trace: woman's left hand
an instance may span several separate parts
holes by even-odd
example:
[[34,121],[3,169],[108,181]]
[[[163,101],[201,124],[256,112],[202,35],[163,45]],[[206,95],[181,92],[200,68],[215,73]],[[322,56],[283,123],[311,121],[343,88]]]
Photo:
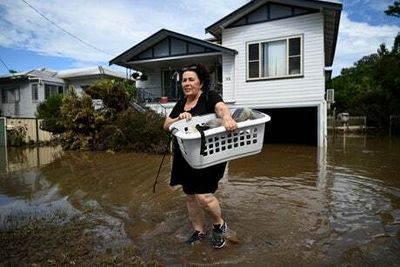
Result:
[[237,124],[235,120],[229,115],[228,116],[224,116],[222,119],[222,124],[226,129],[228,132],[232,132],[237,128]]
[[222,124],[226,129],[229,132],[233,132],[237,127],[236,121],[231,116],[229,108],[226,106],[224,102],[218,102],[215,107],[215,111],[218,117],[220,117],[222,120]]

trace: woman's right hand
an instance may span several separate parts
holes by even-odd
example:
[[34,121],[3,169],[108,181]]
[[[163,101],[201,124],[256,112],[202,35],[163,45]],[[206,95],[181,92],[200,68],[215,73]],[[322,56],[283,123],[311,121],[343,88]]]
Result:
[[165,120],[164,124],[164,128],[167,132],[169,129],[170,125],[179,120],[184,119],[189,120],[193,117],[192,116],[191,114],[187,112],[182,112],[184,113],[180,113],[178,117],[174,118],[167,117]]
[[183,112],[179,114],[179,119],[183,119],[190,120],[192,118],[192,114],[191,114],[188,112]]

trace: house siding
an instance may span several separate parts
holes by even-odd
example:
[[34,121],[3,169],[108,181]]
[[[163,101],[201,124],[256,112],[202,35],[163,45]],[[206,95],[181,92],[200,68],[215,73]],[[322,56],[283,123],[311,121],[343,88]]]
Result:
[[[8,117],[20,117],[35,118],[34,114],[36,111],[36,107],[38,102],[32,102],[32,96],[31,83],[27,82],[23,82],[25,83],[20,83],[16,86],[19,86],[19,102],[11,103],[2,103],[1,106],[2,111],[2,115]],[[40,84],[38,89],[39,95],[39,99],[44,98],[43,92],[40,88]]]
[[146,71],[145,73],[147,77],[147,80],[145,81],[140,80],[136,81],[136,87],[144,89],[154,97],[161,97],[161,88],[162,84],[161,77],[161,70],[160,68],[156,68],[150,71]]
[[[260,109],[283,108],[302,108],[317,107],[317,117],[315,122],[317,126],[317,146],[326,146],[326,104],[324,98],[325,85],[324,68],[324,21],[321,12],[307,15],[294,17],[245,26],[226,29],[222,32],[222,45],[237,50],[238,54],[232,63],[232,58],[223,56],[223,96],[237,107],[247,107]],[[303,76],[299,77],[251,81],[247,81],[246,51],[248,42],[264,41],[302,35]]]
[[233,102],[235,101],[235,57],[231,56],[223,56],[222,64],[222,68],[223,72],[222,71],[223,91],[223,98],[226,103]]
[[[235,106],[246,106],[256,108],[289,107],[292,106],[318,106],[324,99],[324,47],[323,16],[319,13],[295,17],[240,27],[225,29],[222,35],[222,45],[238,51],[233,68],[230,57],[223,56],[223,78],[224,84],[223,95],[235,102]],[[247,42],[259,41],[292,36],[294,35],[301,35],[303,39],[303,76],[298,78],[287,78],[271,80],[246,81],[246,52]]]
[[[73,86],[75,90],[78,94],[82,94],[83,92],[82,86],[90,85],[103,78],[114,78],[113,76],[108,76],[103,74],[95,75],[91,77],[87,77],[83,76],[78,78],[69,79],[67,78],[63,79],[56,77],[46,77],[44,71],[37,71],[33,73],[30,71],[30,79],[8,80],[0,81],[0,91],[17,87],[19,88],[19,100],[14,103],[2,103],[2,98],[0,101],[0,105],[1,115],[6,117],[21,118],[35,118],[35,114],[37,110],[37,106],[42,102],[45,101],[45,84],[63,86],[64,88],[64,92],[66,92],[69,86]],[[34,101],[32,98],[32,84],[38,84],[38,99]],[[120,79],[120,77],[115,77],[115,78]]]

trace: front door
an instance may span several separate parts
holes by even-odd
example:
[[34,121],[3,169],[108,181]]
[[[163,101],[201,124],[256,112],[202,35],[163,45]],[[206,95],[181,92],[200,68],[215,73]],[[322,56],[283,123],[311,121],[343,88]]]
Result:
[[180,85],[179,77],[179,73],[177,70],[173,69],[162,70],[162,96],[167,96],[169,101],[174,101],[178,99],[180,95],[181,83]]

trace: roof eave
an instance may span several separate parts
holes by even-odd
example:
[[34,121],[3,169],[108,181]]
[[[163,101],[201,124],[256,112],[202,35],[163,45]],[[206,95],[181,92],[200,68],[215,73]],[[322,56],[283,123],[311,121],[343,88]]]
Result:
[[253,9],[265,3],[267,1],[250,1],[250,2],[244,5],[238,9],[227,15],[205,29],[205,33],[209,33],[213,35],[218,39],[219,38],[222,31],[225,27],[236,20],[237,18],[247,14],[248,11]]
[[[335,10],[333,13],[334,19],[333,17],[332,34],[330,42],[331,47],[330,48],[330,53],[327,53],[326,56],[328,58],[325,58],[325,66],[332,66],[336,49],[337,43],[338,34],[339,30],[339,26],[341,14],[341,10]],[[329,48],[325,48],[326,50]]]
[[125,56],[132,53],[132,50],[136,47],[144,46],[147,43],[145,42],[149,42],[152,38],[158,34],[162,33],[163,31],[167,31],[169,30],[162,29],[143,40],[139,43],[133,47],[130,48],[125,51],[119,55],[109,61],[109,65],[116,64],[115,62],[119,60]]
[[109,61],[109,65],[115,64],[121,66],[128,68],[131,64],[131,62],[128,62],[127,59],[131,58],[140,53],[144,51],[149,47],[153,45],[164,38],[171,36],[177,38],[200,45],[213,49],[225,54],[236,55],[238,52],[235,50],[204,40],[199,39],[189,36],[174,32],[164,29],[162,29],[131,48],[127,50],[120,55]]
[[20,81],[27,80],[30,78],[26,75],[20,75],[16,76],[8,76],[0,77],[0,82],[4,83],[9,82]]
[[[205,32],[213,35],[217,38],[220,38],[221,30],[233,22],[239,19],[248,13],[252,11],[258,7],[270,1],[268,0],[260,0],[258,1],[251,1],[238,9],[227,15],[205,29]],[[274,0],[273,3],[278,3],[291,4],[310,8],[321,9],[327,8],[337,10],[342,10],[342,4],[338,2],[330,1],[306,0],[298,1],[300,0]]]

